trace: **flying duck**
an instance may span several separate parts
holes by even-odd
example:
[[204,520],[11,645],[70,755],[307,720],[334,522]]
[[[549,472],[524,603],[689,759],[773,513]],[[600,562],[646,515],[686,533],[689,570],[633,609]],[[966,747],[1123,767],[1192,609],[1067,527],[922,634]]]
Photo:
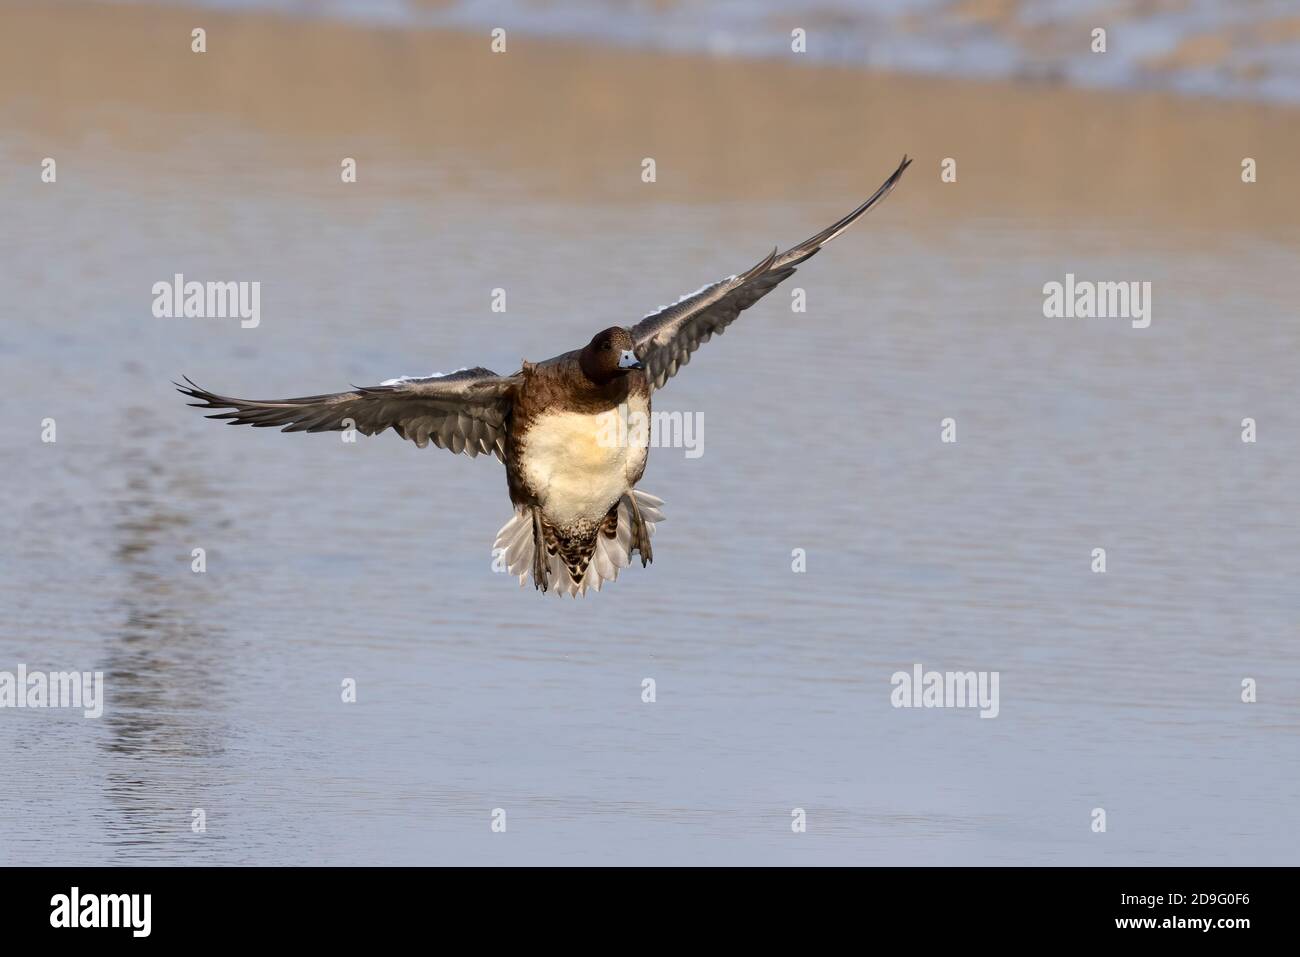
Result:
[[651,537],[662,516],[662,500],[636,488],[646,468],[648,450],[645,431],[611,428],[611,416],[642,414],[648,422],[652,394],[688,362],[695,350],[788,277],[803,263],[891,192],[911,162],[905,155],[898,167],[864,203],[823,231],[781,253],[775,249],[752,268],[704,287],[626,327],[616,326],[599,331],[584,347],[536,363],[524,361],[519,371],[504,377],[480,366],[428,377],[403,377],[345,392],[271,401],[230,398],[204,390],[188,378],[176,387],[200,408],[228,410],[207,417],[260,427],[282,426],[282,432],[355,430],[368,436],[390,429],[423,449],[428,443],[473,457],[490,452],[503,462],[514,515],[498,532],[493,551],[499,563],[524,585],[530,573],[536,589],[575,596],[613,580],[638,554],[644,567],[653,560]]

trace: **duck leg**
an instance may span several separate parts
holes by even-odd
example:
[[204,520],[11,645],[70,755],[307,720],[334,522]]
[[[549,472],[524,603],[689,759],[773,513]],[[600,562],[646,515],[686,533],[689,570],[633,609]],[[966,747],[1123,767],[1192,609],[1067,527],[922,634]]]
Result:
[[534,544],[532,573],[535,587],[544,593],[548,590],[549,582],[548,574],[549,566],[542,520],[541,509],[534,505],[531,509],[533,525]]
[[635,494],[628,492],[627,498],[631,505],[632,517],[631,529],[632,535],[631,549],[640,553],[643,568],[653,561],[653,556],[649,532],[640,511]]

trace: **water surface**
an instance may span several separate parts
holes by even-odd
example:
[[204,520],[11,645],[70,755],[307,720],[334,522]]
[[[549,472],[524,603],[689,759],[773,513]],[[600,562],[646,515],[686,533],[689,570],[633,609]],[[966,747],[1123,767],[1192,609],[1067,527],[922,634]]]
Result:
[[[381,436],[357,441],[222,426],[187,408],[168,382],[183,373],[218,392],[276,398],[480,363],[506,373],[748,264],[773,243],[798,241],[848,208],[893,166],[842,141],[809,143],[822,174],[780,194],[743,180],[719,197],[670,175],[656,198],[613,168],[605,184],[576,185],[524,143],[514,161],[469,149],[453,130],[422,158],[397,129],[354,134],[352,151],[368,157],[356,188],[337,184],[338,150],[298,128],[276,134],[217,116],[107,107],[83,90],[65,130],[17,121],[1,136],[2,267],[0,669],[101,670],[108,690],[102,719],[57,711],[0,711],[2,863],[437,863],[1282,864],[1296,861],[1300,671],[1295,652],[1300,414],[1293,408],[1300,234],[1254,203],[1227,226],[1158,195],[1126,217],[1060,216],[1051,201],[939,211],[938,152],[927,154],[889,202],[799,271],[809,310],[793,314],[785,286],[703,349],[656,401],[703,418],[704,455],[654,450],[643,486],[667,501],[651,566],[580,602],[543,597],[490,570],[493,533],[510,516],[502,467]],[[151,285],[174,275],[262,282],[262,323],[153,318]],[[1153,323],[1044,319],[1042,285],[1065,276],[1153,282]],[[920,662],[930,669],[999,671],[1000,715],[890,707],[890,675]],[[1006,146],[1005,167],[1033,183],[1034,156]],[[173,131],[171,145],[132,149],[134,130]],[[50,151],[61,159],[58,185],[40,184],[36,162]],[[1179,195],[1234,201],[1184,173]],[[719,173],[687,155],[684,175],[697,184]],[[1242,678],[1259,682],[1258,704],[1240,702]],[[791,833],[791,809],[807,810],[808,833]],[[1107,574],[1089,571],[1096,546],[1108,549]],[[1259,442],[1240,442],[1245,416],[1258,421]],[[1094,807],[1108,811],[1108,833],[1090,832]],[[939,441],[943,418],[956,419],[958,442]],[[207,573],[191,572],[191,549],[206,549]],[[508,832],[490,831],[492,809],[507,810]],[[45,417],[57,420],[57,443],[39,441]],[[507,313],[489,309],[496,287],[507,289]],[[207,812],[207,833],[190,831],[193,809]],[[807,572],[791,572],[792,550],[806,550]],[[1123,179],[1121,159],[1095,175]],[[700,108],[731,104],[726,88]],[[359,701],[339,700],[350,677]]]

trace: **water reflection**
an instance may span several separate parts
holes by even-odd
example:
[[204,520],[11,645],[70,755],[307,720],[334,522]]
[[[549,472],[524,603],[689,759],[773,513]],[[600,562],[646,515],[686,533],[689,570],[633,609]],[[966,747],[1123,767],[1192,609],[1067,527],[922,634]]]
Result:
[[173,443],[158,440],[170,430],[155,410],[133,405],[124,411],[108,470],[120,479],[120,488],[112,499],[117,581],[114,614],[121,623],[107,634],[103,667],[109,702],[103,721],[108,733],[99,738],[100,746],[115,757],[105,763],[106,837],[112,846],[159,845],[193,840],[190,810],[210,805],[230,731],[223,704],[230,672],[225,630],[218,620],[211,593],[201,576],[191,571],[188,550],[199,546],[212,513],[201,525],[185,503],[209,501],[211,510],[220,513],[220,498],[201,474],[195,473]]

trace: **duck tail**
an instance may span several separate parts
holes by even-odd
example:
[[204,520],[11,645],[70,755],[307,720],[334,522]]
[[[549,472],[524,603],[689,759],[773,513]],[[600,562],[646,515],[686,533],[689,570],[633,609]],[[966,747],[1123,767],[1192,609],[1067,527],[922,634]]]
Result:
[[[657,522],[663,521],[662,500],[639,489],[633,489],[621,498],[611,513],[611,521],[594,538],[590,555],[581,576],[577,578],[559,554],[548,550],[547,563],[550,590],[559,595],[583,596],[590,589],[601,590],[604,583],[616,580],[620,570],[631,564],[633,554],[641,554],[643,564],[649,564],[649,543]],[[493,569],[517,577],[522,588],[532,572],[534,551],[537,546],[529,506],[521,506],[497,534],[493,549]]]

